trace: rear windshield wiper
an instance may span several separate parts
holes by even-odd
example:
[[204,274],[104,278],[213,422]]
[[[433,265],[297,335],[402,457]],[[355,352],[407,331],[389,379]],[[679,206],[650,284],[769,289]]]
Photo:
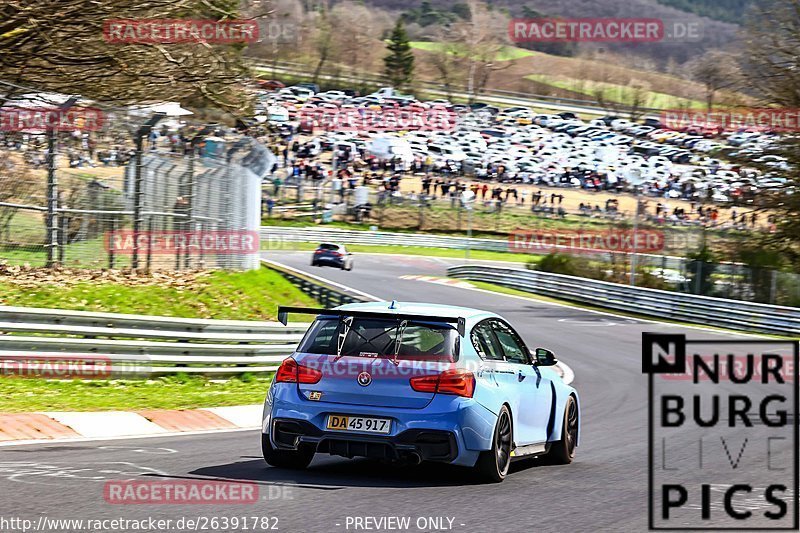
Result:
[[408,320],[404,320],[399,324],[395,342],[394,356],[391,361],[396,365],[394,366],[399,366],[398,358],[398,354],[401,347],[404,334],[406,328],[408,324]]
[[342,331],[339,333],[337,341],[337,352],[333,362],[338,361],[342,356],[342,351],[348,334],[352,326],[353,321],[355,317],[350,316],[344,317],[341,321],[343,326]]

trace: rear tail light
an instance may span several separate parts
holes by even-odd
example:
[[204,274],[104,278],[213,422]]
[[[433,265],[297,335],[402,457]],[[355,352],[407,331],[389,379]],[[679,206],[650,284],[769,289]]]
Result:
[[316,254],[320,254],[324,252],[321,250],[315,250],[314,254],[315,253]]
[[322,372],[318,370],[299,364],[292,358],[286,358],[277,370],[275,382],[297,383],[312,384],[319,382],[322,377]]
[[413,390],[420,392],[451,394],[467,397],[472,397],[474,393],[475,383],[475,379],[472,372],[453,369],[449,369],[437,375],[433,375],[416,377],[410,379],[410,384]]

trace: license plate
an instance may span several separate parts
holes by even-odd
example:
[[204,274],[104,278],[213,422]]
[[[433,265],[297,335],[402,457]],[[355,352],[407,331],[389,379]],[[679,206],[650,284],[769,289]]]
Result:
[[389,434],[391,427],[391,420],[383,418],[376,418],[357,416],[329,415],[327,423],[327,429],[331,430],[346,431],[355,431],[384,434]]

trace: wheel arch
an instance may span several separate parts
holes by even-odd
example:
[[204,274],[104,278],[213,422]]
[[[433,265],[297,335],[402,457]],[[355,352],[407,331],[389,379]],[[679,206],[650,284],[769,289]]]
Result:
[[567,390],[559,390],[559,387],[554,387],[557,401],[553,402],[554,408],[551,415],[553,421],[552,430],[548,437],[548,442],[555,442],[561,439],[563,431],[564,413],[568,399],[573,398],[576,403],[578,411],[578,436],[576,446],[580,445],[582,416],[581,412],[579,395],[576,390],[568,386]]

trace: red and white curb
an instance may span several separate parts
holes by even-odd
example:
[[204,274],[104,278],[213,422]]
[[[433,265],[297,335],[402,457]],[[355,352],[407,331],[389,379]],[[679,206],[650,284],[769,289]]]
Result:
[[86,412],[0,413],[0,446],[18,444],[73,440],[95,440],[131,437],[162,436],[189,433],[199,433],[217,431],[231,431],[260,428],[262,413],[262,404],[208,408],[185,410],[161,410]]
[[424,275],[403,275],[398,278],[408,280],[414,280],[444,285],[461,288],[474,288],[474,285],[466,281],[455,279]]

